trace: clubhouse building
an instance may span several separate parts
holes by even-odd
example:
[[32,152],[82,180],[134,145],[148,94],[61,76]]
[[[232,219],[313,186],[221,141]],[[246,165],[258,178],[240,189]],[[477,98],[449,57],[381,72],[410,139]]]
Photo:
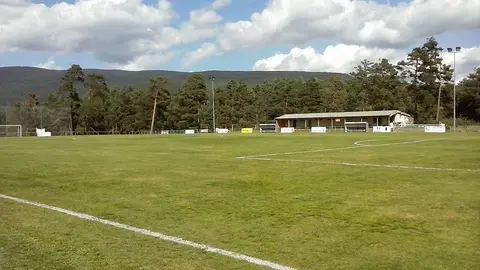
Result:
[[408,124],[413,124],[413,119],[409,114],[396,110],[386,110],[382,111],[368,111],[346,112],[316,113],[292,114],[286,114],[275,118],[277,128],[288,127],[292,127],[296,129],[309,129],[313,127],[342,128],[345,126],[345,123],[367,123],[367,126],[404,126]]

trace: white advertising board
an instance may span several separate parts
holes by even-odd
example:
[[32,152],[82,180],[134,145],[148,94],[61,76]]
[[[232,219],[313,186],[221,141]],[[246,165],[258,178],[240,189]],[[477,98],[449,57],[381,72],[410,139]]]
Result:
[[185,130],[185,134],[195,134],[195,130]]
[[426,126],[424,127],[424,131],[427,133],[444,133],[446,132],[446,128],[443,124],[442,126]]
[[295,132],[295,128],[291,127],[282,127],[280,131],[282,133],[293,133]]
[[207,129],[202,129],[201,128],[200,133],[207,133],[210,131]]
[[229,132],[229,130],[227,129],[216,129],[217,133],[221,133],[224,134]]
[[46,132],[44,128],[42,129],[38,129],[37,127],[36,132],[37,137],[49,137],[51,136],[51,132]]
[[168,135],[169,134],[169,130],[162,130],[161,133],[163,135]]
[[390,126],[374,126],[373,128],[373,132],[382,132],[380,133],[392,132],[392,127]]
[[311,133],[326,133],[327,131],[326,127],[312,127],[311,129]]

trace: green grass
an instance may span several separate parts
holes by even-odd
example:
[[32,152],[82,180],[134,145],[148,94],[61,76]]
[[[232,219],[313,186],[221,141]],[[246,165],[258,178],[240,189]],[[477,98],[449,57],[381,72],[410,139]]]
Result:
[[[229,135],[109,136],[0,139],[0,193],[88,214],[217,247],[301,269],[480,269],[480,171],[433,171],[371,167],[353,167],[323,164],[322,162],[343,162],[468,169],[480,169],[480,136],[469,134],[337,134],[291,134]],[[254,265],[100,224],[82,220],[59,213],[0,199],[0,269],[263,269]],[[425,139],[437,139],[419,143],[275,156],[268,158],[301,160],[306,162],[242,160],[235,157],[352,146],[354,141],[369,140],[368,144],[381,144]]]

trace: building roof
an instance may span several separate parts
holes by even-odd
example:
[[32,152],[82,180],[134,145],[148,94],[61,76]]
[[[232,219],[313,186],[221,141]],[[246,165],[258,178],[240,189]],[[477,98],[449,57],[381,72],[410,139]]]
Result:
[[383,111],[366,111],[346,112],[342,112],[320,113],[315,113],[293,114],[286,114],[275,118],[276,120],[287,119],[311,119],[332,118],[358,117],[372,117],[391,116],[397,114],[401,114],[406,116],[410,116],[410,115],[400,111],[396,110],[385,110]]

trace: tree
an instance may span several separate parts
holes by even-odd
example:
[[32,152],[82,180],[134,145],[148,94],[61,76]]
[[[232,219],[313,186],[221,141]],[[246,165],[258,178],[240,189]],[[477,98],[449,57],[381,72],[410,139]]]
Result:
[[183,129],[193,128],[198,129],[210,126],[211,120],[207,111],[208,105],[208,94],[204,78],[199,73],[195,73],[188,77],[182,88],[174,98],[173,100],[174,104],[170,107],[170,115],[169,120],[176,128]]
[[350,75],[352,76],[352,79],[348,81],[346,86],[347,94],[347,105],[346,103],[347,110],[354,111],[363,111],[370,110],[373,108],[369,102],[369,93],[372,88],[371,83],[372,85],[371,75],[374,63],[367,60],[363,60],[354,70]]
[[255,95],[255,100],[253,106],[253,113],[254,115],[253,124],[257,126],[262,123],[265,123],[268,119],[269,121],[267,114],[267,106],[268,108],[267,98],[263,89],[263,85],[256,85],[252,90],[254,97]]
[[131,87],[126,88],[116,89],[115,88],[110,91],[107,110],[105,119],[107,123],[107,126],[111,128],[113,132],[125,132],[134,129],[135,118],[134,95],[133,93],[139,91]]
[[400,61],[397,66],[401,76],[405,82],[410,85],[406,88],[413,100],[413,115],[418,122],[432,122],[436,118],[437,100],[439,97],[439,89],[441,81],[451,81],[452,71],[450,67],[443,64],[440,55],[442,48],[438,47],[438,42],[432,37],[426,41],[422,47],[416,47],[408,55],[406,61]]
[[167,111],[170,101],[170,94],[167,89],[168,81],[166,78],[161,77],[157,77],[149,81],[148,93],[151,101],[153,98],[153,105],[151,121],[150,133],[152,133],[155,121],[157,121],[159,127],[162,129],[166,122]]
[[216,89],[216,96],[218,107],[217,112],[217,121],[220,126],[227,127],[236,126],[239,128],[255,125],[256,120],[255,119],[256,115],[255,106],[255,92],[244,83],[233,80],[231,80],[226,87]]
[[15,123],[21,124],[24,128],[27,133],[30,130],[35,130],[35,128],[39,127],[40,122],[40,118],[36,111],[39,105],[40,105],[38,96],[32,92],[28,94],[28,99],[24,102],[15,104],[12,111],[12,121]]
[[459,86],[457,111],[459,116],[467,119],[475,121],[480,122],[480,66],[466,78],[461,82]]
[[0,111],[0,125],[6,125],[7,123],[7,114],[5,108],[1,108]]
[[419,86],[420,82],[419,78],[421,61],[423,51],[418,47],[412,50],[407,56],[407,60],[403,60],[398,63],[397,67],[400,73],[401,78],[408,84],[407,90],[409,93],[409,95],[413,97],[413,110],[411,113],[417,121],[420,115],[419,108],[419,104],[421,101],[421,94]]
[[365,60],[360,63],[351,74],[353,78],[347,84],[347,88],[349,95],[348,110],[386,110],[395,109],[408,112],[411,101],[406,92],[406,89],[398,77],[398,73],[395,67],[386,59],[382,59],[378,62],[373,62]]
[[325,105],[322,99],[322,91],[321,87],[322,87],[321,83],[317,78],[312,78],[307,81],[304,84],[299,90],[298,95],[298,104],[297,108],[299,113],[311,113],[320,112],[324,111]]
[[335,112],[344,111],[346,107],[347,103],[348,94],[344,82],[337,76],[333,76],[325,81],[325,87],[322,94],[323,98],[323,103],[324,101],[326,111],[331,112]]
[[81,108],[82,116],[86,130],[103,131],[107,129],[106,115],[107,115],[109,95],[109,90],[107,84],[103,75],[93,73],[86,76],[85,84],[88,90],[87,96],[84,100]]
[[277,78],[266,82],[262,88],[263,93],[260,94],[264,96],[265,100],[267,120],[273,119],[278,116],[284,114],[293,113],[297,112],[297,107],[299,103],[298,99],[299,95],[298,94],[300,90],[304,87],[302,82],[298,80],[283,78]]
[[50,99],[50,105],[57,108],[62,107],[67,107],[70,120],[70,128],[71,132],[76,130],[77,126],[80,122],[80,117],[81,98],[78,92],[85,88],[85,76],[82,69],[79,65],[74,64],[67,70],[61,79],[61,85]]

